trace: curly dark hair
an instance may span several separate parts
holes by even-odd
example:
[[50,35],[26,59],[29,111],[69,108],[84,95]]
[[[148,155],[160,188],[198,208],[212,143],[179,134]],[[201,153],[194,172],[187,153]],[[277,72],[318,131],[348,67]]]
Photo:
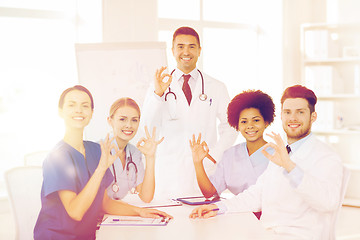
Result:
[[251,108],[255,108],[259,110],[265,122],[266,122],[270,125],[274,120],[275,114],[275,106],[271,97],[267,94],[259,90],[246,90],[239,94],[234,97],[231,101],[228,106],[227,112],[228,118],[228,123],[234,128],[238,131],[238,124],[241,111],[245,109]]

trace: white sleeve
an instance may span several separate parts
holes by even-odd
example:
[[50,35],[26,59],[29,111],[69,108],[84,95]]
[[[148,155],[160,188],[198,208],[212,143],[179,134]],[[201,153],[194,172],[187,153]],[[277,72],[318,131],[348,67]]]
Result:
[[261,211],[261,204],[262,192],[263,184],[266,178],[266,173],[267,169],[258,179],[256,183],[241,193],[230,199],[225,200],[220,202],[218,206],[220,207],[218,208],[226,209],[226,212],[232,213],[237,212],[256,212]]
[[148,90],[145,97],[142,109],[140,125],[141,125],[141,129],[144,129],[144,125],[148,127],[149,131],[155,127],[156,127],[159,131],[162,123],[162,112],[163,110],[164,112],[165,106],[164,96],[160,97],[154,93],[154,87],[155,86],[151,85]]
[[301,194],[302,198],[311,206],[319,211],[327,212],[335,210],[339,206],[340,198],[340,194],[342,185],[343,167],[341,161],[337,155],[333,154],[328,154],[326,157],[316,162],[312,168],[307,170],[303,170],[304,174],[303,178],[299,185],[295,189],[298,194]]

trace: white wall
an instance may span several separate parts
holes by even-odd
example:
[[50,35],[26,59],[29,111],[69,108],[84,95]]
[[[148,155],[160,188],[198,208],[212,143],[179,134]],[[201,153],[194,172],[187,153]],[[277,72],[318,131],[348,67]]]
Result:
[[[337,1],[338,9],[338,22],[343,23],[360,23],[360,16],[359,12],[360,8],[360,2],[359,0],[335,0],[336,1]],[[331,1],[335,1],[333,0],[331,0]]]
[[[157,41],[158,22],[157,19],[157,0],[138,0],[134,1],[118,0],[103,0],[103,42],[112,42],[153,41]],[[327,1],[335,1],[333,0],[283,0],[283,17],[284,21],[283,28],[283,71],[284,87],[300,82],[300,24],[305,23],[326,22],[326,11]],[[356,0],[341,0],[339,6],[339,11],[344,12],[339,14],[339,18],[346,20],[358,15],[356,11],[352,6],[360,1]],[[347,14],[349,9],[353,9],[351,15]]]
[[122,42],[145,41],[157,41],[158,28],[157,15],[157,0],[103,0],[103,42]]

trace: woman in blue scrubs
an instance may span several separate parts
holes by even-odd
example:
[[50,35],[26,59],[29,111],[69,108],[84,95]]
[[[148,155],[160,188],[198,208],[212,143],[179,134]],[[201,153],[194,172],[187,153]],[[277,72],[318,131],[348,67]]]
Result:
[[[114,177],[114,181],[108,189],[108,195],[114,199],[121,199],[129,193],[137,193],[142,201],[149,202],[153,199],[155,187],[155,178],[154,174],[155,156],[157,145],[162,142],[163,138],[158,141],[155,140],[156,132],[155,127],[151,137],[146,126],[145,129],[146,137],[141,138],[137,143],[136,147],[128,142],[136,136],[140,121],[140,109],[137,103],[132,98],[120,98],[114,102],[110,108],[109,116],[107,120],[113,131],[114,137],[113,143],[117,146],[120,152],[119,156],[114,162],[110,169]],[[146,168],[145,170],[142,160],[142,153],[145,157],[146,163]]]
[[112,181],[112,175],[108,169],[118,156],[119,150],[112,144],[112,140],[107,137],[99,144],[83,140],[84,129],[89,123],[93,113],[94,103],[91,93],[83,86],[77,85],[65,90],[62,94],[59,101],[59,114],[65,124],[65,136],[53,149],[46,158],[43,164],[43,182],[41,194],[42,206],[34,230],[34,239],[95,239],[95,233],[98,220],[105,213],[120,215],[130,215],[146,217],[172,217],[158,210],[140,208],[110,199],[106,193],[106,189]]
[[[201,135],[196,140],[194,135],[190,143],[198,184],[204,196],[209,197],[220,195],[226,188],[236,195],[245,190],[250,186],[256,183],[257,178],[264,172],[267,167],[269,160],[260,152],[266,143],[263,137],[264,130],[273,122],[275,115],[275,106],[270,96],[259,90],[248,90],[239,94],[232,99],[228,106],[228,121],[230,125],[242,134],[246,141],[240,144],[233,146],[224,152],[222,159],[218,164],[214,175],[208,177],[203,166],[203,160],[209,151],[206,142],[201,142]],[[259,219],[261,213],[254,213]]]

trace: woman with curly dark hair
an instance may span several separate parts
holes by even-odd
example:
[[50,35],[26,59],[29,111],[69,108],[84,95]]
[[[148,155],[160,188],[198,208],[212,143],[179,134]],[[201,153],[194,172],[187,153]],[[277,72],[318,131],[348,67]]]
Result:
[[[222,159],[218,164],[215,172],[212,176],[208,177],[203,166],[203,160],[206,156],[208,152],[208,148],[206,142],[201,142],[201,134],[196,140],[194,135],[190,143],[198,184],[204,196],[209,197],[220,195],[224,190],[229,189],[232,193],[236,195],[256,183],[257,179],[267,167],[269,161],[261,152],[263,146],[267,143],[263,138],[264,130],[274,121],[275,113],[275,106],[270,96],[259,90],[248,90],[239,94],[232,99],[228,106],[228,121],[231,126],[241,133],[246,140],[246,142],[233,146],[224,152]],[[256,214],[258,218],[260,214]]]

